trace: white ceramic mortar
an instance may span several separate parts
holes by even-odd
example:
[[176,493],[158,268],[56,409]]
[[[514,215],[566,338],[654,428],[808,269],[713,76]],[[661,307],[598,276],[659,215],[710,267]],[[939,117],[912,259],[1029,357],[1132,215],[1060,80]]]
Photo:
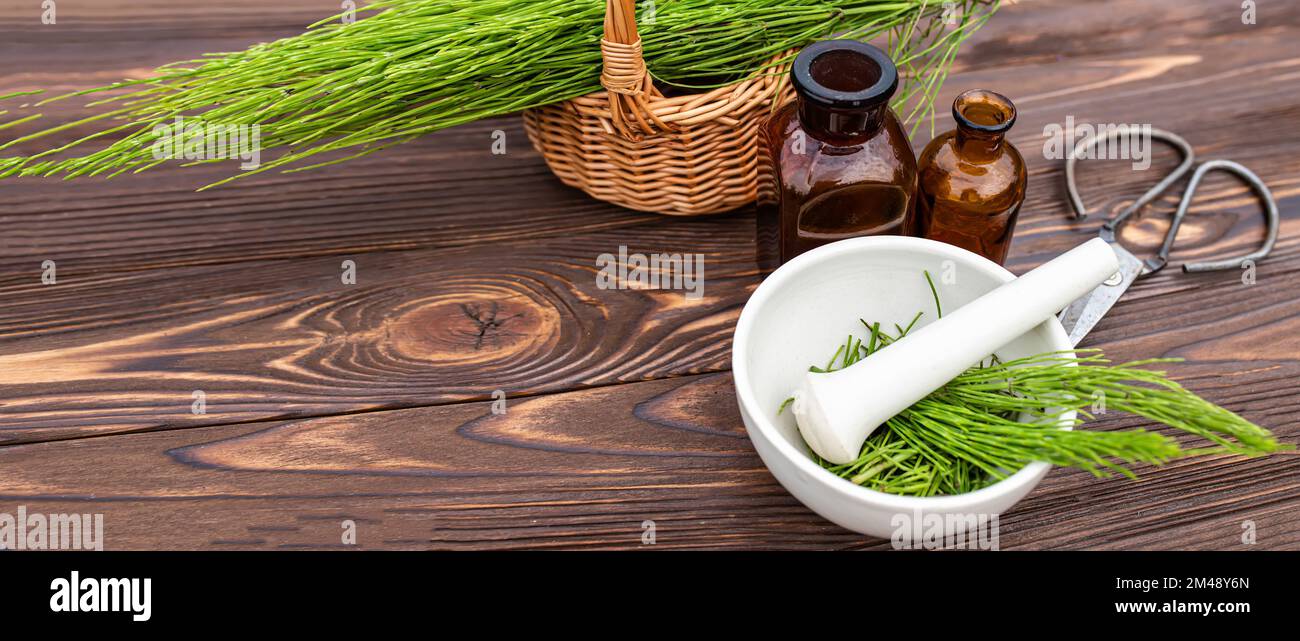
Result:
[[[1047,473],[1050,464],[1035,462],[985,489],[956,496],[912,497],[884,493],[860,487],[821,468],[812,460],[790,410],[776,415],[781,403],[801,384],[810,364],[822,366],[849,334],[864,336],[860,318],[892,329],[894,322],[905,327],[919,310],[924,312],[917,329],[936,321],[933,298],[923,274],[927,269],[934,280],[946,315],[1016,277],[1006,269],[976,254],[939,242],[900,236],[877,236],[840,241],[803,254],[778,269],[759,286],[742,311],[734,336],[732,365],[738,403],[749,437],[769,470],[788,491],[818,514],[848,529],[878,537],[897,538],[901,526],[935,514],[955,523],[960,516],[1001,514],[1030,492]],[[1004,360],[1072,348],[1060,323],[1053,317],[995,351]],[[861,403],[873,402],[869,390],[862,390]],[[1061,418],[1067,422],[1075,417],[1073,411]]]

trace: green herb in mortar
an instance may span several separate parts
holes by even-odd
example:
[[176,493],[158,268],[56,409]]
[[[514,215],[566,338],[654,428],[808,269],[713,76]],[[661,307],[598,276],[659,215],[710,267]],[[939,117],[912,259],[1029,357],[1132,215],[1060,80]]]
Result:
[[[826,469],[857,484],[885,492],[919,496],[950,495],[976,490],[1003,479],[1034,460],[1081,468],[1101,477],[1116,473],[1134,477],[1128,465],[1138,463],[1160,464],[1184,456],[1225,453],[1254,456],[1293,448],[1278,443],[1268,431],[1196,395],[1149,366],[1181,359],[1155,359],[1112,365],[1095,350],[1050,353],[1004,362],[995,358],[969,370],[888,421],[867,439],[857,460],[839,466],[814,457]],[[1060,429],[1062,415],[1072,409],[1091,419],[1094,407],[1140,416],[1206,439],[1207,447],[1185,450],[1172,438],[1146,430],[1094,431]],[[879,324],[861,321],[866,331],[862,337],[848,336],[825,367],[811,366],[810,371],[823,372],[848,367],[905,336],[921,317],[920,313],[905,327],[896,324],[887,332]],[[778,413],[794,400],[788,398]]]

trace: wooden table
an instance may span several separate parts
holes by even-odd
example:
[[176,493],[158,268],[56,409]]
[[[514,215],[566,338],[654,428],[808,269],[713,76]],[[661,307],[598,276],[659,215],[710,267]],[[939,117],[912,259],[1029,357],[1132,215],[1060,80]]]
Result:
[[[107,548],[341,548],[342,521],[356,522],[359,548],[639,548],[645,520],[655,522],[655,548],[889,548],[824,521],[784,492],[757,458],[739,420],[728,371],[731,330],[758,279],[752,253],[752,211],[687,220],[640,214],[597,202],[559,184],[528,145],[517,116],[459,127],[356,162],[294,175],[272,175],[197,194],[194,190],[233,169],[169,167],[108,182],[22,179],[0,187],[0,511],[104,513]],[[1256,25],[1244,25],[1236,2],[1040,0],[1007,7],[965,48],[939,102],[969,87],[993,88],[1014,98],[1021,110],[1012,138],[1030,161],[1030,188],[1008,266],[1019,273],[1095,234],[1100,214],[1079,224],[1067,218],[1060,161],[1043,158],[1043,129],[1048,123],[1147,123],[1184,134],[1202,157],[1234,158],[1256,170],[1272,188],[1283,213],[1282,239],[1249,286],[1236,271],[1187,276],[1172,268],[1136,286],[1088,339],[1118,361],[1172,355],[1188,360],[1169,369],[1194,390],[1296,443],[1300,427],[1300,4],[1259,2]],[[1208,457],[1140,470],[1142,480],[1102,479],[1060,468],[1000,521],[1002,548],[1300,549],[1300,456]],[[292,34],[335,6],[318,2],[60,2],[57,25],[42,25],[32,2],[0,0],[0,93],[39,87],[68,91],[144,74],[155,65]],[[1204,184],[1174,252],[1177,262],[1244,252],[1262,240],[1262,220],[1247,188],[1217,174]],[[624,244],[632,252],[705,253],[705,296],[696,302],[670,291],[602,290],[595,287],[595,258]],[[1114,212],[1143,191],[1175,157],[1162,148],[1151,172],[1132,172],[1125,161],[1082,166],[1083,195],[1097,212]],[[1154,249],[1176,201],[1170,193],[1124,233],[1128,246]],[[78,102],[45,109],[50,119],[72,118]],[[1138,422],[1109,415],[1092,429],[1131,427]],[[494,130],[505,131],[508,154],[491,153]],[[57,284],[42,284],[42,262],[56,263]],[[1243,521],[1255,522],[1257,545],[1242,544]],[[504,416],[490,411],[496,390],[509,396]],[[346,260],[356,264],[355,286],[339,278]],[[207,413],[192,413],[196,390],[204,393]]]

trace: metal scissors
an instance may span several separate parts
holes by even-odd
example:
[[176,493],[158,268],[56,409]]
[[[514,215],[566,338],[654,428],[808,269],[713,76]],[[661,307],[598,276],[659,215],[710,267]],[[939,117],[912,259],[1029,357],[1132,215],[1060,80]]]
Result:
[[[1134,213],[1160,196],[1195,165],[1194,151],[1186,140],[1170,132],[1152,128],[1151,137],[1172,144],[1179,152],[1183,160],[1174,170],[1130,205],[1103,224],[1098,235],[1115,250],[1120,266],[1119,271],[1089,294],[1069,305],[1059,316],[1073,346],[1077,345],[1136,280],[1155,274],[1166,266],[1179,229],[1200,183],[1206,174],[1217,169],[1236,175],[1248,184],[1263,204],[1267,227],[1265,242],[1259,249],[1241,257],[1181,265],[1184,273],[1204,272],[1230,269],[1264,258],[1272,250],[1277,238],[1280,222],[1276,202],[1267,187],[1259,177],[1244,166],[1230,160],[1214,159],[1198,165],[1186,187],[1161,246],[1154,257],[1142,261],[1117,241],[1119,227]],[[1067,158],[1065,171],[1067,190],[1076,220],[1086,218],[1087,214],[1076,185],[1075,168],[1080,154],[1103,141],[1130,133],[1124,128],[1117,128],[1099,136],[1081,141]]]

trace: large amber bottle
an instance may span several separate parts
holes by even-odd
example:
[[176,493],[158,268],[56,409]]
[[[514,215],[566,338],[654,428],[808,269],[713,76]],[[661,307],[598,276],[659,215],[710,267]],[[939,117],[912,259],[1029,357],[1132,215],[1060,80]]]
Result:
[[798,99],[773,113],[760,129],[760,191],[758,201],[759,263],[770,269],[814,247],[845,238],[882,234],[912,235],[917,185],[916,159],[899,119],[887,103],[899,84],[897,70],[887,54],[873,46],[854,40],[829,40],[808,46],[795,58],[790,75]]
[[1000,264],[1005,261],[1020,208],[1025,196],[1027,173],[1023,157],[1004,136],[1015,122],[1016,111],[1012,102],[1004,96],[990,91],[972,90],[957,96],[952,109],[958,128],[935,137],[922,152],[919,160],[920,182],[920,199],[917,219],[920,233],[924,237],[949,243],[982,255]]

